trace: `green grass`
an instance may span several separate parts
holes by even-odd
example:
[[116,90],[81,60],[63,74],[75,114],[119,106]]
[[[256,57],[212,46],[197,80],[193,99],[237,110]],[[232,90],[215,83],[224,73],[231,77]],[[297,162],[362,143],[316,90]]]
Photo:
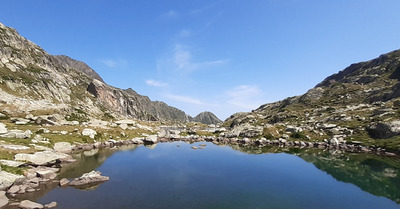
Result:
[[12,167],[4,165],[0,165],[1,166],[1,170],[4,171],[8,172],[9,173],[21,175],[24,175],[24,171],[28,169],[25,167]]

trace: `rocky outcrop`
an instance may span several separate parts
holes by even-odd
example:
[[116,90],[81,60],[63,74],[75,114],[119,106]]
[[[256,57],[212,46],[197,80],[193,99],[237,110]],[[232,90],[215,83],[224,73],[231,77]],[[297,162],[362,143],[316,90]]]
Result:
[[400,121],[393,121],[391,122],[381,122],[373,124],[369,126],[368,126],[367,130],[372,137],[380,139],[385,139],[390,138],[394,136],[400,135]]
[[151,101],[148,97],[140,95],[132,89],[122,90],[108,85],[100,81],[95,79],[89,85],[87,89],[90,93],[94,95],[98,100],[108,108],[121,114],[129,117],[134,118],[145,120],[172,120],[186,122],[188,119],[187,115],[182,111],[176,108],[169,106],[163,102],[155,101]]
[[78,187],[82,187],[88,185],[101,183],[109,180],[109,177],[103,176],[102,176],[100,171],[91,171],[91,172],[83,174],[81,177],[77,178],[76,178],[69,183],[70,186]]
[[203,112],[194,117],[193,121],[194,120],[196,122],[200,122],[204,124],[217,124],[223,122],[220,119],[211,112],[206,111],[204,112]]

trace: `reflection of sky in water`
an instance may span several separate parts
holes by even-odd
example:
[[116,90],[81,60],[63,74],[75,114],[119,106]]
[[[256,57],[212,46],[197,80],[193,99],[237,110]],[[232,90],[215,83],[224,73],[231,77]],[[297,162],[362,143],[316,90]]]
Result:
[[[141,146],[133,150],[116,152],[108,158],[98,169],[105,175],[110,177],[110,181],[103,184],[96,190],[84,193],[71,189],[56,189],[39,200],[45,202],[55,201],[60,202],[58,208],[199,208],[399,208],[399,205],[388,199],[372,195],[351,184],[341,182],[297,156],[283,153],[251,155],[234,150],[227,146],[222,147],[203,142],[191,144],[176,142],[159,144],[153,149]],[[206,149],[193,150],[192,146],[200,147],[200,144],[207,144]]]

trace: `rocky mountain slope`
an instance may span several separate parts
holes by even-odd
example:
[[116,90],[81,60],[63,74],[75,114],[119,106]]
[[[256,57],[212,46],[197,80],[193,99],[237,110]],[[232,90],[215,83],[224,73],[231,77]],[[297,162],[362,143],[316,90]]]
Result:
[[51,55],[38,46],[18,34],[16,30],[5,26],[0,23],[0,98],[1,110],[10,115],[26,115],[30,113],[35,115],[46,114],[56,114],[65,115],[67,119],[82,121],[86,120],[90,117],[105,119],[126,117],[143,120],[159,120],[188,121],[188,116],[182,111],[159,101],[151,101],[148,97],[140,95],[131,89],[123,90],[107,85],[97,73],[86,64],[66,56],[57,56]]
[[238,113],[233,115],[225,121],[225,125],[232,128],[230,135],[246,137],[264,137],[268,139],[300,140],[307,141],[326,141],[332,144],[351,143],[376,146],[398,151],[400,150],[400,81],[400,49],[377,57],[370,61],[353,64],[341,71],[327,78],[303,95],[289,98],[273,103],[263,105],[250,113]]
[[212,113],[207,111],[206,111],[204,112],[203,112],[194,117],[193,121],[194,120],[196,122],[200,122],[204,124],[217,124],[222,122],[219,118]]

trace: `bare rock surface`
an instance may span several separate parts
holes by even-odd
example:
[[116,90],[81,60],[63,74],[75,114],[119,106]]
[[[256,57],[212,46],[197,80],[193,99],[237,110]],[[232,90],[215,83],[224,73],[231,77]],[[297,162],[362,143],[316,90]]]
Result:
[[21,202],[18,207],[24,209],[43,209],[44,207],[43,205],[35,202],[33,202],[29,200],[25,200],[21,201]]
[[110,180],[109,179],[109,177],[103,176],[101,176],[101,172],[99,171],[91,171],[91,172],[83,174],[81,177],[77,178],[76,178],[72,181],[71,181],[69,185],[72,186],[77,186],[77,187],[86,185],[99,183]]
[[48,151],[44,151],[42,152],[38,152],[33,154],[29,154],[21,153],[15,155],[15,160],[20,161],[26,161],[34,165],[39,165],[37,166],[44,165],[50,165],[62,162],[63,161],[67,161],[72,158],[70,155],[62,153]]

